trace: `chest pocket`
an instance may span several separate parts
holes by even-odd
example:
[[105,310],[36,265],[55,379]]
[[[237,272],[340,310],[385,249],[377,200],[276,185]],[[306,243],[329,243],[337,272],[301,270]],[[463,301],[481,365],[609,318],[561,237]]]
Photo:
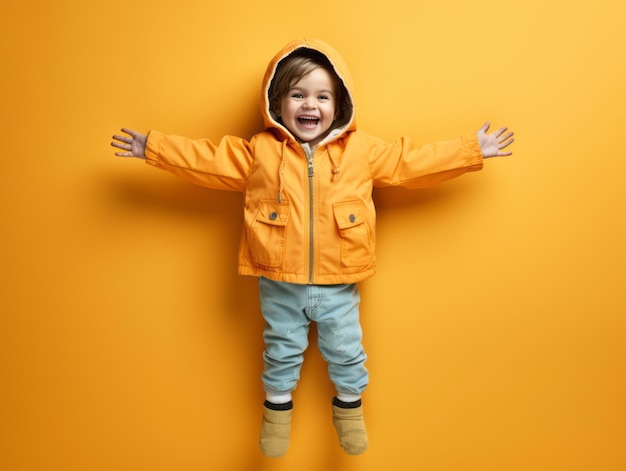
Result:
[[373,243],[371,231],[365,218],[365,210],[361,201],[352,201],[333,205],[333,209],[336,222],[341,238],[341,261],[344,266],[349,267],[360,267],[367,266],[371,262],[373,255]]
[[290,211],[289,201],[283,201],[281,204],[274,200],[260,201],[256,217],[251,226],[248,233],[251,252],[256,263],[265,267],[278,267],[282,266],[284,262],[286,241],[286,227],[289,219]]

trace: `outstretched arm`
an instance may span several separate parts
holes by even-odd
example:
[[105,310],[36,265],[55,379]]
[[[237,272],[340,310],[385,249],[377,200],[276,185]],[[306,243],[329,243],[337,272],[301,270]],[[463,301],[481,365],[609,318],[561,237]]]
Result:
[[503,149],[504,149],[514,142],[513,136],[514,132],[507,132],[507,128],[503,127],[494,132],[487,134],[490,126],[490,122],[486,122],[480,129],[478,132],[478,141],[484,158],[508,156],[513,153],[509,151],[504,153]]
[[124,150],[126,152],[116,152],[115,155],[121,157],[133,157],[145,159],[145,152],[147,140],[147,135],[136,132],[126,128],[122,128],[122,131],[129,136],[114,135],[113,137],[114,141],[110,143],[114,147]]

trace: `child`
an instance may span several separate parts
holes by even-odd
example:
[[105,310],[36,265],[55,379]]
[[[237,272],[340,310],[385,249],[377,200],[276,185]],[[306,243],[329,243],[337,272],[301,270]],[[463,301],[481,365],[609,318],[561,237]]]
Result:
[[318,323],[318,343],[337,393],[332,402],[332,419],[342,448],[351,455],[363,453],[368,445],[360,398],[368,382],[359,316],[359,293],[356,283],[375,274],[375,210],[372,198],[373,187],[396,186],[423,188],[483,167],[483,158],[512,154],[503,150],[514,141],[505,127],[487,135],[489,124],[458,139],[416,147],[408,137],[389,143],[357,130],[352,82],[342,57],[320,40],[308,39],[290,42],[270,62],[263,79],[261,103],[266,130],[246,140],[228,135],[218,143],[165,135],[155,130],[146,135],[123,128],[124,135],[115,135],[112,145],[122,150],[116,156],[145,158],[147,163],[209,188],[244,192],[244,224],[238,253],[238,273],[258,277],[261,309],[266,322],[263,382],[266,393],[260,439],[261,452],[272,457],[284,456],[288,448],[293,404],[291,395],[298,381],[311,321]]

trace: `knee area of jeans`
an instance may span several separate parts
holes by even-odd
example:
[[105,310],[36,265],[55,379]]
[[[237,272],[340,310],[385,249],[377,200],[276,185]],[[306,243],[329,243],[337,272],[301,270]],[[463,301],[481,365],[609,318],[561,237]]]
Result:
[[360,364],[366,361],[367,357],[362,346],[353,347],[347,346],[344,344],[339,344],[329,348],[327,345],[321,346],[320,347],[322,354],[327,362],[336,364],[340,366],[348,366]]

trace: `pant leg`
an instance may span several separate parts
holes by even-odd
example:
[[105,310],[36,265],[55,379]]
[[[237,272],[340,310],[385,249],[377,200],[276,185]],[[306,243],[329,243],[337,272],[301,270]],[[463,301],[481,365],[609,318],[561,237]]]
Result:
[[300,377],[300,372],[303,361],[303,354],[308,346],[308,333],[311,320],[307,316],[305,312],[305,285],[300,285],[278,282],[259,277],[260,305],[265,320],[264,337],[265,344],[264,361],[264,368],[262,379],[266,392],[273,394],[278,394],[290,392],[294,390]]
[[366,356],[362,343],[362,330],[359,318],[360,295],[356,284],[343,285],[319,286],[323,293],[322,302],[308,315],[317,323],[319,348],[328,364],[329,375],[338,392],[348,394],[361,394],[368,385],[368,372],[365,366]]

